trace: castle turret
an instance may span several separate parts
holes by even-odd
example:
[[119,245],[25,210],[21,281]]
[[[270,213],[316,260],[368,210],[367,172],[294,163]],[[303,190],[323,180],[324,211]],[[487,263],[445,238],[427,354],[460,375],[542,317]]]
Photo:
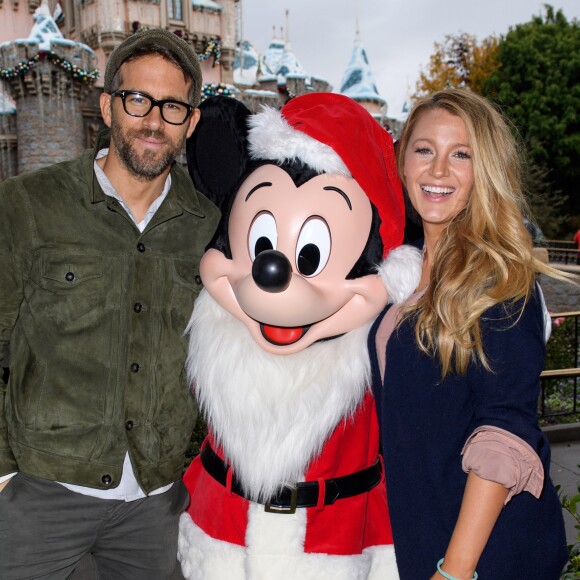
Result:
[[363,106],[381,123],[386,116],[387,112],[387,103],[385,99],[381,97],[378,91],[373,73],[365,50],[361,41],[357,12],[355,38],[350,60],[346,68],[341,85],[340,93],[351,98]]
[[64,39],[50,14],[46,0],[44,0],[33,16],[35,22],[29,38],[7,42],[0,45],[0,75],[16,106],[16,135],[18,143],[18,173],[23,173],[78,156],[86,148],[81,102],[90,86],[98,76],[95,54],[89,47],[83,44]]
[[262,89],[279,92],[281,106],[290,97],[314,91],[323,92],[331,91],[331,87],[327,81],[307,74],[295,54],[291,46],[289,36],[289,11],[286,9],[286,26],[284,39],[277,37],[275,33],[266,52],[261,56],[259,71],[257,80]]

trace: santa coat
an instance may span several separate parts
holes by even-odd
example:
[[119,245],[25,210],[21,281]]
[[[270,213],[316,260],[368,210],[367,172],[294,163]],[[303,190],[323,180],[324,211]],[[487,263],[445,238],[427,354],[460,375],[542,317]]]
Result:
[[[209,475],[197,456],[183,478],[191,496],[190,507],[182,518],[180,552],[190,565],[187,578],[321,578],[346,579],[374,577],[383,579],[397,578],[387,504],[384,474],[378,485],[366,493],[338,500],[332,505],[308,508],[298,508],[295,514],[266,513],[263,505],[251,502],[229,491]],[[320,454],[311,464],[305,476],[307,482],[347,475],[373,465],[378,457],[378,428],[374,402],[369,392],[352,418],[348,418],[337,427]],[[206,547],[200,562],[193,554],[200,552],[200,540]],[[232,557],[224,558],[224,551],[235,556],[236,567],[232,566]],[[210,435],[204,444],[215,446]],[[208,549],[213,544],[212,557]]]
[[[384,473],[379,484],[367,492],[351,497],[337,500],[331,505],[297,509],[294,514],[266,512],[263,504],[248,500],[230,491],[207,472],[198,456],[183,477],[191,496],[190,506],[180,521],[179,556],[186,579],[223,580],[287,579],[298,580],[349,580],[362,579],[398,580],[398,576],[388,512]],[[373,465],[378,457],[378,425],[374,401],[369,387],[352,387],[360,392],[352,408],[346,405],[342,416],[313,456],[304,458],[305,472],[297,481],[318,481],[348,475]],[[213,427],[210,420],[210,434],[205,442],[223,459],[224,453],[211,434]],[[366,348],[354,349],[352,356],[367,357]],[[207,298],[202,298],[202,304],[196,304],[197,312],[203,311]],[[355,342],[365,341],[366,333],[364,328]],[[232,347],[239,345],[240,337],[233,337]],[[320,348],[336,349],[335,345],[323,344]],[[350,361],[349,368],[356,367],[355,361]],[[214,362],[212,369],[219,368],[219,362]],[[231,358],[233,350],[224,348]],[[368,367],[365,359],[360,368]]]

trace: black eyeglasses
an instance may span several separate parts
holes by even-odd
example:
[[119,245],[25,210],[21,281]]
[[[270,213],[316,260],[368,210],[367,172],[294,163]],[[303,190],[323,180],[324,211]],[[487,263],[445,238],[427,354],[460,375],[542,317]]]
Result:
[[128,115],[136,117],[145,117],[150,113],[153,107],[158,106],[164,121],[173,125],[181,125],[185,123],[190,115],[194,107],[190,104],[175,100],[169,99],[158,100],[145,93],[131,90],[119,90],[112,93],[112,96],[118,96],[122,99],[124,110]]

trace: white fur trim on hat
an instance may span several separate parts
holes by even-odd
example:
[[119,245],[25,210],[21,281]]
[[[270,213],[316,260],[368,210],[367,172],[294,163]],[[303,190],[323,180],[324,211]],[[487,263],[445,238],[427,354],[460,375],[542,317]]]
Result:
[[248,137],[250,156],[255,159],[270,159],[278,162],[300,160],[319,173],[337,174],[351,177],[350,171],[336,152],[329,146],[290,126],[279,111],[270,107],[262,106],[261,112],[250,116],[249,121],[250,128]]
[[418,249],[412,246],[404,245],[393,249],[377,268],[384,285],[387,289],[390,303],[401,303],[413,293],[416,289],[421,277],[422,265],[422,254]]

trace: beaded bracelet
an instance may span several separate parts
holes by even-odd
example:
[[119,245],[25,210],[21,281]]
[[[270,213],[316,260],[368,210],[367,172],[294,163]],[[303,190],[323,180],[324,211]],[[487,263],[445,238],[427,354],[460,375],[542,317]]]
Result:
[[[444,561],[444,558],[442,558],[438,561],[437,566],[437,570],[442,576],[448,580],[460,580],[444,571],[441,567]],[[470,580],[477,580],[478,576],[477,572],[474,572],[474,577]]]

